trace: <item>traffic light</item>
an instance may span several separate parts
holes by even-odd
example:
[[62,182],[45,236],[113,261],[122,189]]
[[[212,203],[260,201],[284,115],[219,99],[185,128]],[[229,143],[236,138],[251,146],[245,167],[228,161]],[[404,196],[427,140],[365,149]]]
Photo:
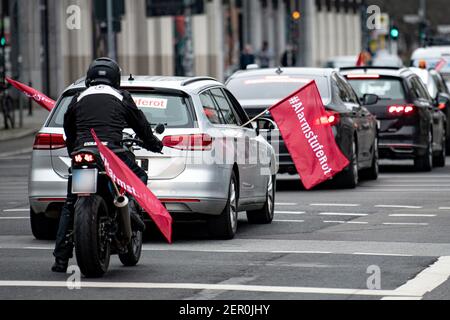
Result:
[[392,26],[390,30],[390,35],[391,39],[396,40],[398,40],[399,36],[400,33],[398,28],[396,26]]
[[6,38],[7,37],[3,34],[1,34],[0,39],[0,45],[1,47],[5,47],[7,43]]

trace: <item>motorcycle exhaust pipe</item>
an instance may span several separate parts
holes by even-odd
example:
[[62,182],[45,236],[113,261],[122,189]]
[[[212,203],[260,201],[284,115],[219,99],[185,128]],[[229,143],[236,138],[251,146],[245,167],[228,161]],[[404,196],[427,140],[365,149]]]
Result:
[[132,233],[131,222],[129,208],[128,203],[129,205],[129,201],[128,197],[124,196],[119,196],[115,198],[114,203],[117,209],[121,228],[124,237],[127,242],[131,241]]

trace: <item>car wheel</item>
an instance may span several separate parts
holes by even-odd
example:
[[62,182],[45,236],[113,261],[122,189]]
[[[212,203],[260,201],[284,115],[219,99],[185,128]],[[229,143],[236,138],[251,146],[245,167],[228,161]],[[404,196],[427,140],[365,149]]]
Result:
[[363,173],[363,177],[369,180],[376,180],[378,179],[379,171],[379,156],[378,143],[378,139],[375,139],[374,146],[374,148],[372,160],[372,164],[370,168],[364,170]]
[[355,138],[352,143],[351,155],[350,163],[349,165],[344,171],[337,175],[336,182],[337,186],[341,188],[346,188],[351,189],[356,188],[359,181],[358,164],[357,150]]
[[433,166],[438,167],[445,167],[446,163],[446,138],[444,134],[442,138],[442,144],[441,142],[442,149],[437,156],[433,158]]
[[38,240],[55,240],[58,228],[59,223],[58,219],[46,217],[45,213],[35,213],[33,209],[30,206],[30,221],[32,233],[34,237]]
[[214,238],[227,240],[234,238],[237,230],[238,206],[238,186],[236,177],[233,171],[230,181],[228,198],[227,203],[224,209],[220,215],[211,217],[207,220],[208,230],[209,232]]
[[427,172],[432,170],[433,164],[433,152],[432,147],[433,141],[431,132],[429,132],[428,135],[428,142],[425,155],[419,156],[418,155],[414,161],[414,164],[415,168],[419,171]]
[[276,175],[272,175],[274,176],[269,176],[268,180],[267,191],[266,201],[263,208],[259,210],[247,211],[247,218],[249,223],[254,224],[269,224],[273,221],[274,215],[275,200],[276,182]]

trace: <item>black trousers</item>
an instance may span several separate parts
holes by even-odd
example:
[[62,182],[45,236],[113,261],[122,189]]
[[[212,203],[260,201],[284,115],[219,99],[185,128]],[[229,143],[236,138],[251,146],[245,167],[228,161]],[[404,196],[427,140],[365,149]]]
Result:
[[[59,225],[56,237],[55,249],[53,253],[54,257],[63,260],[67,260],[73,257],[73,236],[72,238],[74,219],[74,214],[75,204],[77,200],[77,196],[71,193],[72,185],[72,177],[69,176],[66,201],[61,212]],[[136,164],[131,155],[125,152],[115,154],[136,174],[136,176],[147,185],[148,177],[145,171]]]

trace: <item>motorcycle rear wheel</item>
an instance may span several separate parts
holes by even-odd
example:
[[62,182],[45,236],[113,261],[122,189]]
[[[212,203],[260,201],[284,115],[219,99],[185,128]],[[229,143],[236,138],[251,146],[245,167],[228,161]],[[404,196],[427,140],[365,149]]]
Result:
[[109,265],[111,251],[107,228],[108,212],[105,201],[99,195],[93,195],[89,197],[80,197],[75,204],[74,236],[75,244],[75,251],[78,264],[81,271],[86,277],[91,278],[101,277],[107,272]]

